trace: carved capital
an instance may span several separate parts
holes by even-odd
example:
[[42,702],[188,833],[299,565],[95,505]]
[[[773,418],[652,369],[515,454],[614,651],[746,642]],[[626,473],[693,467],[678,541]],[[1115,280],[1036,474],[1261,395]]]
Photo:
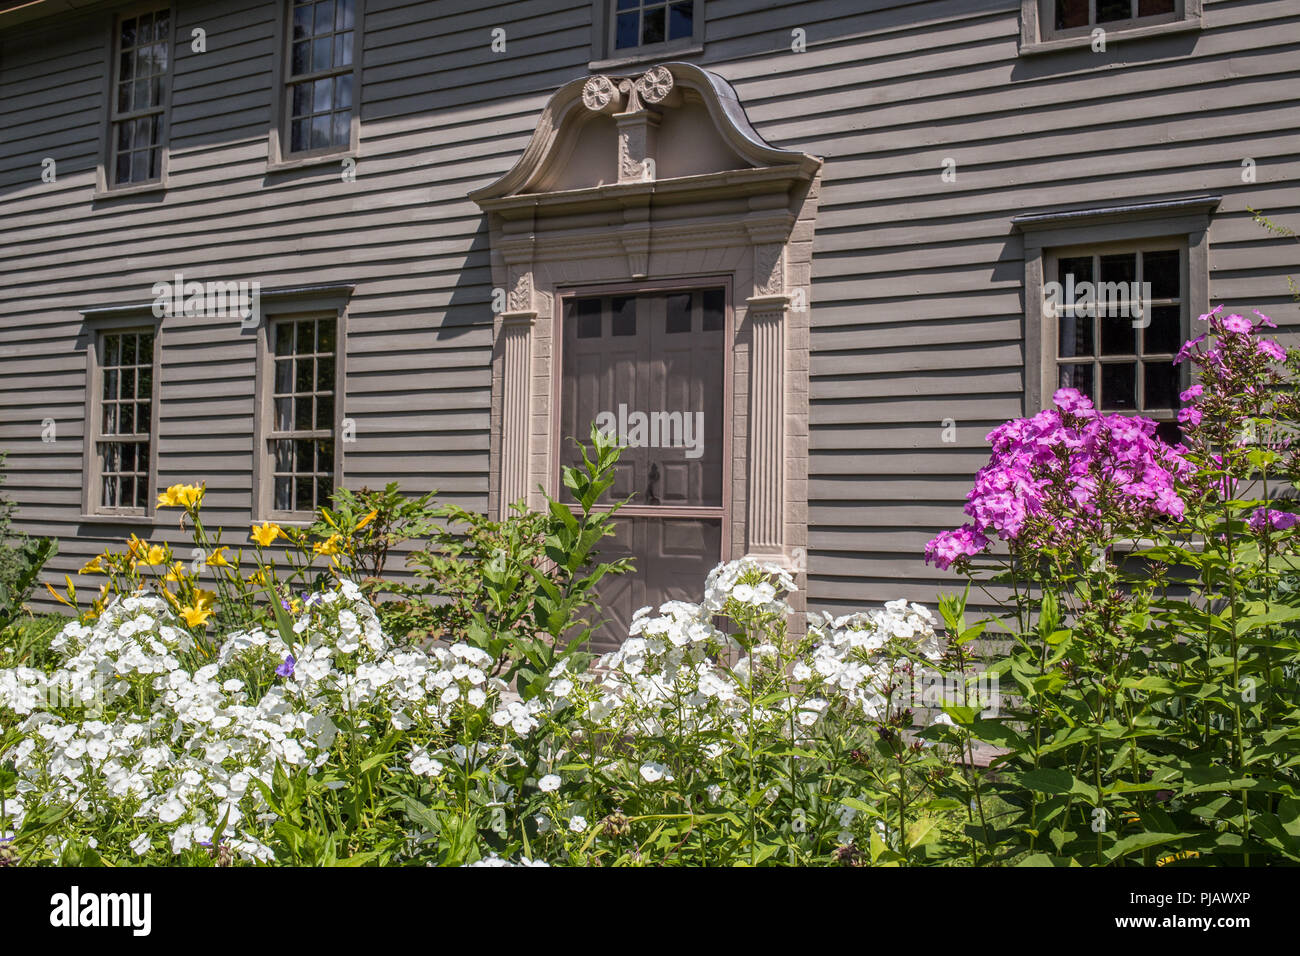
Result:
[[643,103],[657,105],[665,104],[674,88],[674,81],[671,73],[663,64],[652,68],[640,76],[634,83],[634,90]]
[[754,281],[757,296],[775,296],[785,294],[785,246],[781,243],[768,243],[756,246],[754,265],[755,272]]
[[507,298],[507,311],[517,313],[530,311],[533,306],[532,283],[532,275],[530,270],[525,267],[510,266],[510,286]]

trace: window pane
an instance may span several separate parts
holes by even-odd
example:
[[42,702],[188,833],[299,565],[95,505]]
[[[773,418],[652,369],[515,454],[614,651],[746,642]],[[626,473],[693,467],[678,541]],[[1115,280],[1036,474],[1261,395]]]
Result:
[[275,354],[278,356],[288,355],[292,354],[293,348],[293,325],[289,322],[281,322],[276,325],[275,344]]
[[1058,262],[1058,280],[1064,287],[1072,275],[1074,285],[1087,281],[1092,281],[1093,275],[1093,260],[1091,256],[1062,258]]
[[615,49],[632,48],[638,46],[638,26],[639,14],[635,12],[621,14],[617,17]]
[[576,302],[577,321],[576,334],[578,338],[600,338],[602,334],[602,318],[601,301],[597,299],[583,299]]
[[1102,365],[1100,407],[1104,410],[1132,410],[1136,408],[1136,363],[1112,363]]
[[139,336],[138,360],[142,364],[152,364],[153,360],[154,338],[154,333],[144,333]]
[[314,376],[313,371],[313,360],[309,358],[299,358],[296,362],[296,372],[295,391],[300,393],[313,391]]
[[642,44],[649,44],[663,42],[665,38],[665,9],[661,7],[656,9],[642,10]]
[[321,473],[332,474],[334,469],[334,443],[332,439],[324,439],[316,442],[317,452],[316,470]]
[[308,431],[312,429],[313,414],[312,409],[312,398],[308,396],[294,399],[295,408],[294,429]]
[[300,75],[311,71],[310,55],[312,46],[308,40],[293,43],[292,52],[292,75]]
[[310,511],[314,509],[313,482],[312,478],[308,476],[299,476],[294,479],[295,485],[295,494],[294,509],[301,511]]
[[342,111],[333,113],[333,122],[332,145],[339,146],[349,146],[351,139],[351,111]]
[[1089,7],[1089,0],[1056,0],[1056,26],[1058,30],[1088,25]]
[[129,435],[134,433],[135,417],[134,415],[135,407],[134,403],[125,403],[119,406],[119,424],[120,434]]
[[281,511],[287,511],[292,510],[291,487],[292,489],[291,479],[287,477],[277,477],[275,480],[275,494],[274,509]]
[[311,4],[296,6],[293,13],[293,40],[299,41],[310,37],[313,14]]
[[352,93],[353,75],[345,74],[334,78],[334,93],[333,102],[336,109],[349,109],[352,105]]
[[1100,282],[1113,282],[1130,283],[1136,281],[1136,253],[1123,253],[1125,254],[1106,255],[1100,256]]
[[334,16],[334,0],[321,0],[315,4],[315,12],[314,33],[319,34],[332,32]]
[[722,331],[725,326],[725,295],[722,290],[716,289],[703,292],[703,331]]
[[331,52],[333,42],[331,36],[317,37],[312,42],[313,52],[311,70],[320,71],[330,69],[332,65]]
[[1160,306],[1151,308],[1150,324],[1144,331],[1144,351],[1148,353],[1176,353],[1183,343],[1180,325],[1181,306]]
[[123,21],[121,25],[120,44],[123,49],[133,47],[136,43],[136,20],[132,18]]
[[692,322],[692,294],[686,294],[671,294],[667,296],[666,332],[670,334],[691,332]]
[[292,389],[292,360],[288,359],[276,360],[275,366],[274,389],[274,394],[288,394]]
[[1087,316],[1073,317],[1062,315],[1058,317],[1059,342],[1057,354],[1061,357],[1070,357],[1089,356],[1093,354],[1093,319]]
[[275,399],[274,430],[282,432],[292,430],[292,398],[285,398]]
[[336,324],[334,319],[330,318],[316,321],[316,352],[331,353],[335,351],[335,330]]
[[293,85],[291,92],[292,110],[292,116],[299,117],[309,115],[312,111],[312,83],[299,83]]
[[118,379],[119,389],[118,397],[123,398],[133,398],[135,393],[135,368],[124,368],[119,371]]
[[315,387],[318,392],[332,392],[334,387],[334,359],[330,356],[322,356],[316,360],[316,380]]
[[332,396],[319,396],[316,402],[316,428],[319,430],[327,430],[333,428],[334,401]]
[[299,440],[294,443],[295,451],[294,471],[300,473],[309,473],[314,471],[315,451],[314,442],[310,440]]
[[1102,23],[1128,19],[1132,16],[1131,0],[1096,0],[1097,22]]
[[350,66],[353,61],[353,32],[347,32],[336,35],[334,39],[334,67],[340,67]]
[[1058,388],[1075,388],[1083,394],[1095,399],[1094,386],[1094,366],[1090,364],[1068,364],[1059,366]]
[[328,505],[333,491],[333,486],[332,475],[324,475],[316,479],[317,505]]
[[612,313],[611,332],[612,336],[630,336],[635,335],[637,330],[636,301],[635,297],[628,296],[612,298],[611,309]]
[[328,78],[315,81],[313,96],[313,107],[316,112],[330,111],[333,107],[333,80]]
[[1147,16],[1174,13],[1176,0],[1139,0],[1138,7],[1138,16]]
[[1180,255],[1177,249],[1165,251],[1143,253],[1143,266],[1144,282],[1150,284],[1152,298],[1180,298]]
[[1101,318],[1101,355],[1136,355],[1136,331],[1133,325],[1133,320],[1127,317],[1112,318]]
[[325,148],[331,145],[330,137],[331,133],[331,117],[327,114],[321,114],[313,117],[312,121],[311,148],[316,149]]
[[1144,364],[1144,408],[1149,409],[1171,410],[1179,406],[1179,384],[1178,369],[1169,362],[1156,361]]
[[291,151],[299,151],[308,149],[310,144],[310,120],[296,120],[292,123],[291,130]]
[[274,442],[275,466],[275,471],[281,473],[292,472],[292,460],[293,442],[289,440],[278,440]]
[[691,38],[693,30],[693,2],[686,2],[674,3],[670,9],[669,24],[669,39]]
[[350,30],[354,25],[354,0],[337,0],[336,8],[335,29],[339,31]]

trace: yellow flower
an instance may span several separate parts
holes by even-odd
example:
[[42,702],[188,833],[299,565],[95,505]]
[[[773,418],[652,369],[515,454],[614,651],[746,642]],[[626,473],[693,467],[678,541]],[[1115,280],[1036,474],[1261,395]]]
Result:
[[250,533],[250,538],[256,542],[260,547],[268,547],[279,537],[283,535],[282,529],[276,524],[269,522],[264,522],[260,525],[253,528]]
[[101,562],[105,555],[97,555],[83,566],[79,573],[84,574],[101,574],[105,572]]
[[206,565],[212,567],[229,567],[230,563],[225,556],[224,552],[229,548],[225,546],[221,546],[208,555],[205,561]]
[[267,578],[265,577],[264,570],[259,568],[249,579],[249,583],[256,586],[265,586],[267,582]]
[[323,542],[317,543],[313,549],[315,554],[320,555],[334,555],[340,552],[341,535],[337,534],[333,534]]
[[134,559],[141,552],[148,549],[147,543],[138,538],[133,532],[127,541],[127,552],[130,557]]
[[186,573],[184,564],[178,561],[173,563],[169,571],[164,577],[164,581],[180,582],[188,577]]
[[194,603],[197,607],[209,609],[213,606],[217,595],[213,592],[200,589],[195,592],[196,595]]
[[356,526],[355,530],[359,531],[365,527],[377,517],[377,509],[367,514]]
[[182,507],[188,510],[195,508],[201,503],[206,489],[202,486],[198,486],[178,484],[169,487],[166,491],[159,494],[157,503],[157,507]]
[[163,546],[153,545],[148,547],[147,552],[143,558],[141,558],[139,563],[150,566],[164,564],[167,560],[169,556],[167,549]]
[[183,606],[178,609],[189,627],[206,627],[206,623],[213,613],[211,609],[205,607],[187,606]]
[[52,585],[47,582],[46,586],[52,596],[61,603],[69,607],[76,607],[68,599],[61,595],[54,589]]

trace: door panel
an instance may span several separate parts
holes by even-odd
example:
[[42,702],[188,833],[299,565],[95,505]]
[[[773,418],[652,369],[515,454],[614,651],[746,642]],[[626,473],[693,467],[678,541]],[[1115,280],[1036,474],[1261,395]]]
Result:
[[[724,506],[725,294],[721,288],[565,299],[560,414],[560,462],[576,467],[582,458],[571,437],[586,439],[593,421],[619,436],[623,448],[614,485],[603,502],[630,500],[636,516],[616,517],[617,535],[604,543],[605,559],[631,555],[637,564],[635,573],[604,579],[599,593],[609,623],[596,635],[601,647],[615,646],[625,638],[632,613],[644,605],[657,606],[670,599],[698,600],[708,571],[720,560]],[[561,484],[562,500],[573,500]]]

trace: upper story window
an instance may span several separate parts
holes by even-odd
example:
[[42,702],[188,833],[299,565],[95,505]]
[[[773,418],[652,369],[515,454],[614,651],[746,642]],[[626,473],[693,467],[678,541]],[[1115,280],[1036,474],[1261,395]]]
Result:
[[323,153],[352,149],[358,64],[355,54],[358,25],[357,0],[289,0],[288,63],[285,86],[287,154]]
[[109,187],[159,182],[163,179],[172,44],[170,11],[164,8],[126,16],[119,20],[114,41],[114,81],[111,94],[109,149],[107,175]]
[[1121,28],[1139,25],[1146,22],[1155,22],[1153,18],[1169,18],[1178,14],[1179,0],[1054,0],[1054,30],[1065,31],[1076,28],[1111,27]]
[[95,472],[90,483],[94,496],[94,510],[100,513],[145,514],[149,506],[152,483],[151,453],[156,387],[154,330],[109,330],[98,335],[95,372],[92,377],[91,433],[93,437],[91,466]]
[[1094,34],[1101,30],[1109,39],[1128,40],[1171,32],[1201,29],[1203,0],[1021,0],[1021,55],[1059,50],[1091,47],[1096,50]]
[[617,61],[654,58],[675,53],[697,52],[703,40],[704,0],[593,0],[593,68],[608,60]]
[[667,0],[615,0],[615,36],[614,49],[618,51],[691,38],[694,32],[695,0],[680,0],[674,3]]

